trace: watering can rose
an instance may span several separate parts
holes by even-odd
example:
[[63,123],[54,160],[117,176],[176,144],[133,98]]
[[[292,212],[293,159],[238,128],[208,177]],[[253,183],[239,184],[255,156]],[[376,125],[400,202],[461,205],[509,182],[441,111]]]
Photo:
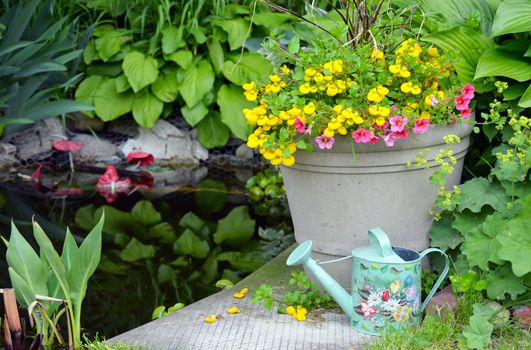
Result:
[[[255,128],[246,141],[248,146],[255,149],[274,165],[292,166],[295,162],[294,154],[299,149],[308,150],[312,143],[322,149],[331,149],[337,137],[349,135],[355,143],[374,143],[382,142],[391,147],[399,140],[428,131],[431,125],[445,125],[455,123],[458,119],[470,117],[472,111],[468,105],[474,96],[474,87],[468,84],[464,88],[459,84],[453,67],[446,57],[440,55],[436,47],[427,47],[422,43],[410,39],[405,41],[393,52],[384,52],[371,44],[354,47],[342,47],[317,43],[311,48],[300,52],[296,60],[289,60],[262,83],[252,82],[243,85],[245,99],[258,103],[255,108],[243,110],[248,124]],[[316,61],[316,57],[322,57],[323,51],[327,53],[328,60],[322,62]]]

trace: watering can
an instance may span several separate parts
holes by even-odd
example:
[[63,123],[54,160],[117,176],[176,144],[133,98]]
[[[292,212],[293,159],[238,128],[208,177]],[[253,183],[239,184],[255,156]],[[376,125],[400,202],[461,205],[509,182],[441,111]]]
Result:
[[[420,253],[413,250],[404,248],[392,247],[389,238],[381,228],[369,229],[369,246],[354,249],[351,256],[323,263],[333,262],[352,257],[352,284],[351,295],[323,269],[318,262],[310,257],[312,245],[312,241],[308,240],[301,243],[289,256],[286,263],[290,266],[303,264],[325,288],[336,302],[349,317],[351,326],[362,332],[377,335],[387,327],[400,328],[420,323],[422,313],[430,300],[448,273],[449,262],[445,252],[435,248],[429,248]],[[421,260],[428,254],[434,252],[444,255],[445,263],[444,270],[421,305]]]

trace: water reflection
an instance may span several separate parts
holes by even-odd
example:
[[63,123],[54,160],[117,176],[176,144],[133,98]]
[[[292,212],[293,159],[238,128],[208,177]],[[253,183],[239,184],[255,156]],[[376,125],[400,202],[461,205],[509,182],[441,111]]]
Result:
[[[85,302],[82,322],[88,333],[110,337],[149,321],[153,310],[160,305],[171,306],[178,302],[188,304],[216,292],[215,282],[222,278],[235,282],[259,267],[293,242],[288,214],[281,200],[268,198],[275,206],[275,210],[264,210],[262,203],[249,204],[245,182],[251,173],[247,169],[242,172],[227,174],[222,171],[197,168],[190,172],[181,171],[177,178],[175,169],[155,172],[152,190],[138,189],[127,195],[119,195],[110,203],[96,191],[94,186],[99,174],[77,172],[73,178],[70,174],[45,174],[46,169],[42,172],[38,189],[28,173],[23,179],[27,181],[12,180],[1,185],[0,198],[0,230],[7,238],[9,221],[13,218],[27,239],[32,243],[31,220],[33,215],[57,246],[61,247],[66,225],[81,240],[95,223],[104,209],[106,214],[104,230],[103,255],[98,270],[90,282]],[[10,285],[5,260],[1,260],[1,287]],[[82,190],[69,192],[68,187]]]

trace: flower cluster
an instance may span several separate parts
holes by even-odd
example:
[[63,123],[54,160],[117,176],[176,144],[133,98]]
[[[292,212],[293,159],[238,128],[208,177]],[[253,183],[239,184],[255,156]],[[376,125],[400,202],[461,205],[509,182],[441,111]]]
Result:
[[358,291],[361,298],[359,305],[354,306],[354,311],[358,314],[370,320],[371,323],[378,323],[378,317],[381,316],[392,322],[404,322],[409,320],[411,316],[417,315],[420,307],[420,292],[418,286],[413,283],[413,279],[410,274],[403,281],[397,280],[392,281],[389,285],[384,288],[374,288],[373,286],[367,285],[362,289]]
[[432,124],[444,125],[456,122],[460,113],[460,118],[469,118],[471,113],[469,104],[474,95],[474,87],[467,85],[461,89],[452,65],[437,49],[409,39],[405,41],[393,52],[385,52],[371,46],[345,47],[331,47],[315,43],[312,49],[303,50],[297,57],[283,65],[263,83],[251,82],[243,85],[245,98],[258,104],[253,108],[243,109],[248,124],[254,127],[254,132],[248,137],[247,146],[258,150],[272,164],[290,166],[295,163],[294,155],[297,149],[309,150],[313,144],[322,149],[332,149],[337,137],[349,135],[357,143],[373,143],[383,142],[388,146],[393,146],[397,140],[406,139],[412,134],[426,133]]
[[306,321],[307,309],[303,307],[300,305],[298,305],[297,308],[290,306],[286,307],[286,313],[289,315],[293,316],[293,318],[299,321]]

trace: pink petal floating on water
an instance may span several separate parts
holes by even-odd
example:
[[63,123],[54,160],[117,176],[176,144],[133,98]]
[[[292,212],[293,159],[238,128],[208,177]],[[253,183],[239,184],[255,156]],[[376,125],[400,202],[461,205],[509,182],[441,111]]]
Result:
[[55,142],[52,146],[52,148],[58,151],[68,152],[72,151],[76,151],[82,149],[84,145],[80,143],[74,141],[66,140],[62,140]]

